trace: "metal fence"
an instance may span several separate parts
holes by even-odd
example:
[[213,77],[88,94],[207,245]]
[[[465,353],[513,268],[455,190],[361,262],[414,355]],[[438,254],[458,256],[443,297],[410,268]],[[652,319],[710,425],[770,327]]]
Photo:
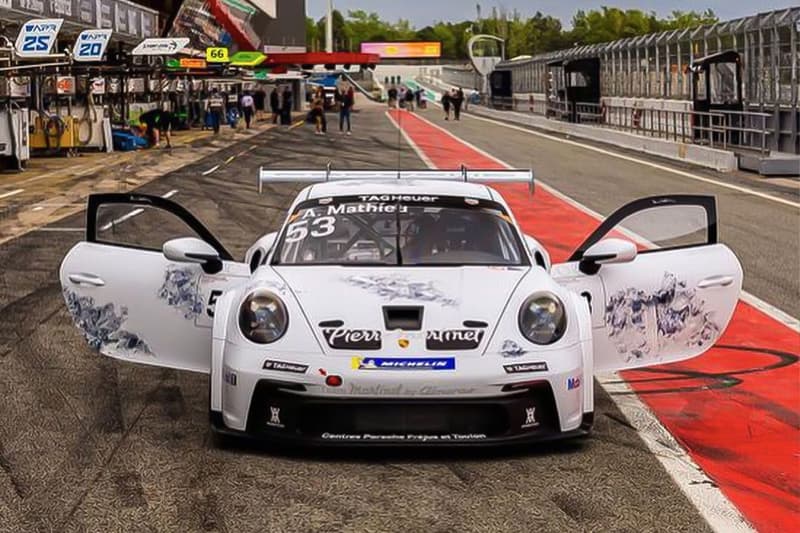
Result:
[[600,44],[580,46],[538,55],[528,59],[502,62],[496,70],[511,70],[515,94],[547,92],[548,62],[593,57],[601,59],[601,91],[604,96],[655,98],[687,100],[691,93],[691,77],[686,67],[698,58],[718,52],[730,50],[738,51],[742,56],[744,100],[751,105],[797,105],[800,61],[800,6],[783,9],[690,29],[676,30],[639,36]]
[[722,111],[706,112],[645,108],[633,105],[611,105],[592,103],[569,103],[532,98],[527,101],[511,98],[491,98],[483,96],[482,103],[495,109],[536,114],[555,120],[561,120],[627,132],[633,134],[690,144],[698,144],[721,149],[742,149],[755,150],[763,156],[768,153],[770,132],[766,124],[772,115],[767,113],[753,112]]

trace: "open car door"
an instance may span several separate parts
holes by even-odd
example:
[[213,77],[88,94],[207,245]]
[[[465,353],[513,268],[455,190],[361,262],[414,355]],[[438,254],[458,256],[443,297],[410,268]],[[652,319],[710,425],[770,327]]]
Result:
[[610,216],[577,250],[567,263],[553,266],[552,274],[559,282],[583,295],[588,301],[592,311],[594,364],[596,372],[620,370],[680,361],[698,356],[713,346],[727,327],[739,298],[743,277],[740,263],[731,250],[718,242],[715,198],[707,196],[672,195],[641,199],[625,206]]
[[214,305],[218,297],[228,288],[247,279],[251,275],[247,265],[233,261],[231,256],[197,219],[179,205],[162,197],[137,194],[101,194],[90,196],[87,211],[86,239],[73,247],[61,264],[60,279],[68,308],[76,324],[92,346],[107,356],[127,361],[206,373],[210,372]]

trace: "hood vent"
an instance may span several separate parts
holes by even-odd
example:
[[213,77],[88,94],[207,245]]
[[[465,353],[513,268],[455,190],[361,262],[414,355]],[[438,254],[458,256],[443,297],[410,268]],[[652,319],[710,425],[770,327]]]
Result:
[[421,306],[384,306],[383,311],[385,326],[386,330],[395,330],[397,329],[409,331],[418,331],[422,329],[422,321],[424,308]]

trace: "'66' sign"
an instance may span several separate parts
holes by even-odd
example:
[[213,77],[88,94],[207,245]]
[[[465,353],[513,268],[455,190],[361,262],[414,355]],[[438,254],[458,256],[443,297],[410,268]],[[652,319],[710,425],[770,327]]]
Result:
[[51,52],[64,19],[35,19],[23,24],[15,44],[17,55],[21,57],[30,58],[48,56]]
[[81,33],[76,40],[73,52],[73,57],[75,61],[86,62],[101,61],[111,37],[113,30],[107,29],[93,30],[86,30]]

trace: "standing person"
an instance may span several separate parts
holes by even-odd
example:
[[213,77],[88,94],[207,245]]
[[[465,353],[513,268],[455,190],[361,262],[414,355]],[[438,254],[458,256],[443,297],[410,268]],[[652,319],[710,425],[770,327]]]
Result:
[[280,96],[278,92],[277,86],[273,88],[270,94],[270,108],[272,115],[272,124],[277,124],[279,119],[280,111]]
[[291,115],[293,107],[293,96],[290,86],[285,86],[283,92],[282,98],[281,113],[281,125],[291,126]]
[[445,121],[449,121],[450,117],[451,101],[451,97],[449,91],[446,91],[442,94],[441,101],[445,115]]
[[463,105],[464,99],[464,95],[463,91],[459,88],[454,89],[453,103],[454,117],[456,121],[460,121],[461,111]]
[[246,129],[250,129],[252,120],[255,112],[255,102],[253,97],[248,90],[241,98],[240,104],[245,121]]
[[349,85],[345,86],[341,96],[340,107],[340,117],[339,124],[341,133],[344,133],[344,123],[347,122],[347,136],[351,135],[351,112],[354,105],[355,93],[353,87]]
[[324,103],[324,95],[321,90],[317,89],[312,95],[310,116],[315,125],[315,135],[324,135],[324,129],[323,122],[325,118]]
[[264,87],[260,87],[253,95],[254,100],[255,104],[255,115],[256,121],[264,120],[264,115],[266,100],[267,95],[263,88]]
[[321,126],[321,130],[323,134],[327,133],[327,125],[328,127],[326,112],[325,110],[326,106],[326,97],[325,90],[323,86],[319,86],[316,92],[316,96],[319,102],[320,116]]
[[210,120],[212,128],[215,134],[219,134],[221,124],[224,114],[224,100],[218,89],[214,88],[208,100],[207,112],[210,113],[211,120]]
[[393,84],[388,91],[388,102],[389,108],[397,108],[398,90]]
[[398,92],[398,104],[399,108],[404,109],[405,107],[406,98],[406,94],[407,90],[404,86],[401,86]]
[[410,89],[406,91],[406,106],[407,110],[413,112],[414,110],[414,104],[415,98],[414,91]]

